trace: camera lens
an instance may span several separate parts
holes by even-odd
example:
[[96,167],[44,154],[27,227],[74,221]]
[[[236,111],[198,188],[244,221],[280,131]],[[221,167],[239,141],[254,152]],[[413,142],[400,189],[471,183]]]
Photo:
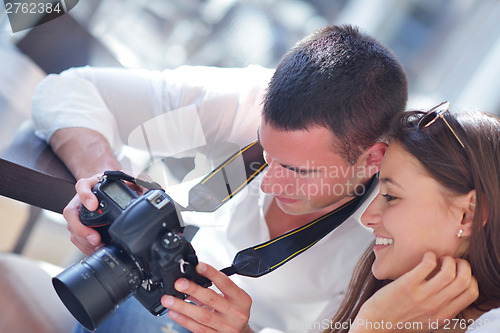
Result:
[[107,245],[92,254],[81,262],[73,265],[52,279],[53,285],[60,298],[71,313],[86,329],[92,331],[110,315],[118,305],[124,301],[141,285],[142,279],[138,268],[132,259],[116,245]]

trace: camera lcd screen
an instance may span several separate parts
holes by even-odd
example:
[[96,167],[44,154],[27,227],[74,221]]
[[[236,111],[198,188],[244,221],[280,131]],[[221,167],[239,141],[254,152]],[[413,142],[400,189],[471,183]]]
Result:
[[111,182],[102,187],[102,191],[112,199],[121,209],[125,209],[127,206],[134,198],[128,191],[123,190],[117,182]]

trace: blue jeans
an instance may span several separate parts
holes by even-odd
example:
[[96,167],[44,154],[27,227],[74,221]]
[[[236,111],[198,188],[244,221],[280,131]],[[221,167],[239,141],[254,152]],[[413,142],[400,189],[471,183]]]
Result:
[[[166,314],[162,316],[157,317],[148,312],[134,297],[132,297],[119,306],[113,314],[103,323],[98,327],[95,333],[190,333],[190,331],[182,327],[170,319]],[[91,333],[79,324],[74,327],[73,333]]]

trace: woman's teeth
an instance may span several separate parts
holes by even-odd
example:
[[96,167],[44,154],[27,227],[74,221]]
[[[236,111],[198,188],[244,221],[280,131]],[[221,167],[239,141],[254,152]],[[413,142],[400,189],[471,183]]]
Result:
[[389,245],[393,243],[393,239],[378,237],[377,237],[375,241],[375,244],[378,245]]

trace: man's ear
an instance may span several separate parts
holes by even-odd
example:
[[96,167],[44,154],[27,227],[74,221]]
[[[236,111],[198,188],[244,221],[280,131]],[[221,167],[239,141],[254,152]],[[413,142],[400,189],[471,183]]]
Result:
[[362,155],[359,161],[359,165],[365,168],[365,172],[368,177],[370,177],[377,173],[380,169],[384,155],[388,147],[388,143],[378,142],[366,150]]

